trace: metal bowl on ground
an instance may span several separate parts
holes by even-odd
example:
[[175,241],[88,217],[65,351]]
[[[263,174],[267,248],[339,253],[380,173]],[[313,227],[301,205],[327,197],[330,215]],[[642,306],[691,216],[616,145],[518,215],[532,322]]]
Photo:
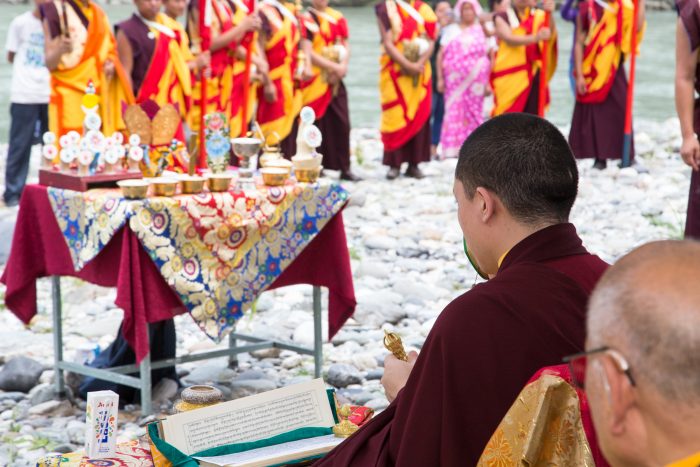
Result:
[[206,179],[209,190],[213,192],[224,192],[229,190],[233,176],[230,172],[225,172],[223,173],[213,173],[207,174]]
[[274,167],[268,167],[260,170],[265,185],[270,186],[279,186],[284,185],[289,176],[288,170],[284,168]]
[[216,404],[223,400],[223,395],[221,391],[213,386],[205,385],[195,385],[184,389],[181,394],[182,400],[178,401],[174,406],[176,413],[179,413],[204,407]]
[[141,179],[131,179],[129,180],[122,180],[117,182],[117,184],[121,190],[124,197],[128,199],[141,199],[146,197],[148,193],[149,183],[148,181]]
[[188,175],[182,177],[181,181],[182,193],[187,194],[196,194],[201,193],[204,189],[205,178],[197,176],[186,176]]
[[316,182],[320,175],[323,168],[324,167],[320,166],[313,169],[296,169],[294,170],[297,181],[301,182],[310,183]]
[[154,188],[154,194],[157,196],[173,196],[176,194],[177,188],[179,181],[173,178],[161,177],[151,179],[151,183]]

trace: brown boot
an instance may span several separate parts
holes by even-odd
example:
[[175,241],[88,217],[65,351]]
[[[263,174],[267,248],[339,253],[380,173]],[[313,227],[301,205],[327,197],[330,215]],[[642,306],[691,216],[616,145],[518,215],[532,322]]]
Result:
[[386,178],[389,180],[393,180],[399,177],[400,173],[400,169],[397,167],[391,167],[387,173]]
[[345,172],[341,172],[340,179],[343,180],[355,182],[363,180],[362,179],[362,178],[356,175],[349,170]]

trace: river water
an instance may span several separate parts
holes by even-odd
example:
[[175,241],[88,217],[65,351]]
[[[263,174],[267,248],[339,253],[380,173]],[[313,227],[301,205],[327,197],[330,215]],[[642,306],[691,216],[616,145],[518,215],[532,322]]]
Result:
[[[637,75],[635,99],[635,118],[648,121],[662,121],[674,116],[673,92],[674,60],[675,12],[651,12],[648,16],[648,30],[637,61]],[[356,127],[377,127],[379,122],[378,66],[379,48],[378,32],[372,6],[343,9],[349,23],[352,53],[349,72],[346,82],[349,94],[352,125]],[[569,124],[573,107],[573,97],[570,90],[567,74],[572,41],[572,25],[557,18],[557,27],[559,31],[559,64],[552,83],[552,105],[548,116],[556,125],[565,126]],[[3,56],[0,63],[0,141],[7,141],[9,128],[9,94],[11,67]],[[4,46],[10,19],[26,10],[27,6],[17,5],[1,5],[0,10],[0,43]],[[106,6],[107,13],[114,23],[130,16],[132,6]]]

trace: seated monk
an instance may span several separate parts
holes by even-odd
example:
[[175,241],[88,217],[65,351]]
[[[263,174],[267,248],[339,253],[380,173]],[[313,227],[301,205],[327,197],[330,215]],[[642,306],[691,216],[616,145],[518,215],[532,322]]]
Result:
[[700,288],[700,243],[688,241],[664,241],[647,244],[633,251],[621,259],[605,273],[591,297],[588,316],[586,352],[571,359],[574,376],[585,379],[585,387],[596,432],[603,453],[612,467],[697,467],[700,463],[700,335]]
[[319,465],[390,465],[455,466],[475,465],[488,441],[520,391],[538,369],[561,363],[563,357],[584,347],[586,306],[589,295],[607,264],[587,252],[568,217],[578,189],[578,168],[565,138],[552,124],[535,116],[515,113],[496,117],[477,128],[462,146],[456,169],[453,191],[457,201],[458,220],[473,260],[483,274],[494,276],[457,298],[443,310],[427,338],[420,354],[410,353],[408,363],[386,356],[383,383],[391,405],[321,460]]

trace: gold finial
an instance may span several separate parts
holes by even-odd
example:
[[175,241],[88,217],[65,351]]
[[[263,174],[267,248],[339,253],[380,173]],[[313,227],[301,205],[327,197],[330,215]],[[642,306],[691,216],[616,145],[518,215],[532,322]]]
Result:
[[400,337],[396,334],[385,330],[384,345],[397,359],[407,362],[408,358],[403,345]]

